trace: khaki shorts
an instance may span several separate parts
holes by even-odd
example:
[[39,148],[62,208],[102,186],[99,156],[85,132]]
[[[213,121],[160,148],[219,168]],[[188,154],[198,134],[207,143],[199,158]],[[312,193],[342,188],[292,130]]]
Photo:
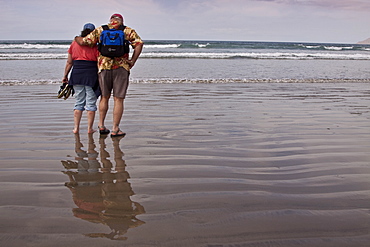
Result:
[[123,68],[117,68],[119,69],[107,70],[102,70],[99,74],[99,83],[101,91],[101,95],[104,96],[110,96],[113,90],[113,96],[116,97],[121,98],[125,98],[126,96],[127,91],[129,83],[129,72]]

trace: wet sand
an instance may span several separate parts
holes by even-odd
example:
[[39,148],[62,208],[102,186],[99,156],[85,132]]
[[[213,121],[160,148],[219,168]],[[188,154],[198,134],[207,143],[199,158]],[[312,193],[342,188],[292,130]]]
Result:
[[[0,93],[0,170],[0,246],[207,246],[211,247],[232,246],[313,246],[317,247],[370,246],[370,94],[369,83],[340,83],[162,84],[131,84],[121,128],[128,133],[123,139],[101,138],[98,133],[88,136],[84,115],[79,136],[72,134],[73,124],[72,110],[74,99],[56,99],[57,85],[2,86]],[[111,111],[107,119],[107,127],[111,125]]]

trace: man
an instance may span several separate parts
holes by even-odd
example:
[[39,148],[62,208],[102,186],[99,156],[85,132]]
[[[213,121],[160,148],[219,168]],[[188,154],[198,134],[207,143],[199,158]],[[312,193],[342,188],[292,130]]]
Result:
[[[99,54],[98,61],[99,84],[101,89],[101,97],[99,105],[99,113],[100,117],[99,122],[99,128],[100,134],[109,134],[110,132],[104,125],[106,116],[108,109],[108,105],[110,96],[113,90],[114,103],[113,114],[113,123],[111,137],[125,136],[124,132],[120,130],[119,126],[124,110],[124,101],[128,87],[130,70],[135,64],[141,53],[143,45],[143,42],[135,30],[129,27],[124,28],[125,39],[129,41],[134,50],[131,59],[129,59],[129,54],[124,54],[123,56],[110,58]],[[80,37],[76,37],[75,40],[78,44],[93,46],[99,42],[103,28],[102,26],[97,28],[84,38]],[[108,25],[109,29],[117,29],[125,22],[121,14],[113,14]]]

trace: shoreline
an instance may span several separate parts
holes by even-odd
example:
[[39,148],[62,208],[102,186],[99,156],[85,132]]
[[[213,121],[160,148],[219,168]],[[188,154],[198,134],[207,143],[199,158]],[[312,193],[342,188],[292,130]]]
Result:
[[[370,83],[370,79],[339,79],[335,78],[331,79],[314,78],[298,79],[281,78],[271,79],[266,78],[260,79],[238,79],[234,78],[220,79],[222,78],[216,79],[217,78],[209,79],[165,79],[161,78],[157,79],[142,79],[134,78],[130,80],[130,85],[135,84],[200,84],[245,84],[266,83],[283,84],[287,83],[291,84],[320,83],[318,84],[327,83],[356,83],[354,84],[363,83]],[[62,83],[59,81],[48,80],[46,81],[34,80],[30,81],[18,80],[4,80],[0,82],[0,86],[27,86],[50,85],[59,85]]]

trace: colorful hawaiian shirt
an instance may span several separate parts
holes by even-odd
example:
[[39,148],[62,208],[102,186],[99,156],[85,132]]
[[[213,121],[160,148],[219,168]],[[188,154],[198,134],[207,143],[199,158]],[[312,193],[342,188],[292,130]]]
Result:
[[[109,70],[116,69],[120,67],[124,68],[128,71],[130,71],[130,67],[127,61],[129,58],[129,54],[125,54],[125,55],[121,57],[111,58],[103,56],[99,54],[98,61],[98,66],[99,72],[103,70]],[[138,45],[143,43],[143,42],[135,30],[127,26],[124,30],[125,35],[125,39],[129,41],[130,42],[132,47],[134,48]],[[91,46],[95,45],[99,42],[100,38],[100,34],[102,33],[103,29],[103,27],[98,27],[88,35],[87,36],[83,38],[83,41]],[[108,27],[110,28],[114,27],[109,24],[108,23]]]

